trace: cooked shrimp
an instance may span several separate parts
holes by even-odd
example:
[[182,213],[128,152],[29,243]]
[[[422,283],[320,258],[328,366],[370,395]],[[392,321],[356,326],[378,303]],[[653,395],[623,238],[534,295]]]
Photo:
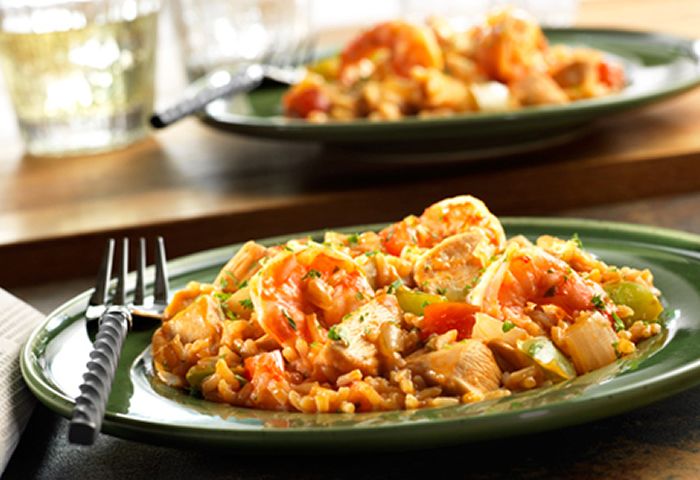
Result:
[[527,304],[555,305],[565,311],[569,316],[578,311],[606,309],[612,304],[602,287],[594,282],[586,281],[563,261],[534,246],[524,247],[512,242],[506,250],[502,258],[494,261],[468,296],[468,301],[494,317],[513,321],[520,326],[536,328],[536,324],[528,319],[526,312]]
[[470,195],[462,195],[440,201],[427,208],[421,216],[421,222],[435,238],[442,239],[455,234],[466,231],[471,227],[481,228],[494,246],[501,250],[505,244],[505,234],[501,224],[497,217],[491,213],[482,201]]
[[363,60],[368,59],[381,50],[388,51],[389,66],[393,72],[401,76],[408,77],[413,67],[418,66],[442,69],[443,65],[442,53],[432,30],[398,20],[382,23],[361,34],[350,43],[341,54],[340,76],[346,83],[354,83],[358,78],[358,64]]
[[302,339],[308,343],[315,341],[325,342],[328,338],[324,331],[340,321],[344,316],[372,298],[374,293],[363,272],[348,255],[323,246],[315,244],[296,252],[283,251],[268,262],[250,282],[251,298],[257,320],[264,331],[282,345],[297,349],[297,339]]
[[478,28],[475,35],[477,44],[475,56],[477,63],[490,77],[505,83],[513,81],[532,71],[543,71],[546,67],[544,55],[547,49],[547,40],[535,19],[521,10],[507,8],[490,15],[485,25]]
[[479,275],[490,259],[496,252],[496,248],[481,228],[470,227],[466,232],[451,236],[447,238],[423,254],[416,262],[414,268],[414,278],[416,283],[423,291],[444,294],[451,300],[464,301],[468,287],[475,283]]
[[481,229],[499,252],[505,244],[505,234],[499,220],[492,214],[481,200],[469,195],[464,195],[446,199],[436,203],[427,208],[420,217],[409,216],[400,222],[391,225],[380,232],[385,250],[393,255],[399,256],[405,246],[417,246],[423,248],[431,248],[445,238],[466,231],[473,226]]

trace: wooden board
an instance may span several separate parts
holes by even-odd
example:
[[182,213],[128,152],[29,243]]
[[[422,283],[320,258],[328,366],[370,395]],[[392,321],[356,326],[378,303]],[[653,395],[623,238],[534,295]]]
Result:
[[[171,255],[178,255],[217,245],[272,234],[357,223],[396,220],[409,213],[418,213],[431,202],[449,195],[471,193],[484,199],[497,214],[548,214],[567,209],[700,189],[700,91],[695,91],[665,103],[606,119],[575,141],[549,150],[479,163],[432,164],[421,166],[371,161],[361,155],[325,149],[320,146],[253,140],[215,131],[191,118],[127,149],[99,156],[58,159],[23,158],[18,138],[6,132],[0,135],[0,263],[0,286],[35,283],[38,270],[46,280],[90,273],[96,269],[97,258],[86,257],[85,252],[99,252],[104,239],[113,235],[167,235]],[[641,28],[647,26],[687,35],[700,23],[700,2],[583,1],[580,14],[581,24]],[[0,124],[12,122],[9,108],[0,109]],[[0,107],[8,102],[7,98],[0,98]]]

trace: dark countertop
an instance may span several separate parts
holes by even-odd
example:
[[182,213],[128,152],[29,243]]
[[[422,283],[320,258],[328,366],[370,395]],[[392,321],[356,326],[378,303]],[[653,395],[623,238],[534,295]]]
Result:
[[564,478],[577,479],[695,479],[700,472],[700,386],[653,405],[609,419],[535,435],[425,451],[375,454],[319,455],[309,452],[309,457],[237,455],[235,451],[178,449],[143,444],[101,435],[93,447],[80,447],[67,444],[68,421],[55,415],[42,406],[35,411],[26,432],[2,479],[75,479],[79,478],[128,479],[261,479],[292,478],[315,480],[341,478],[381,479],[440,478],[447,472],[457,471],[459,477],[481,479],[509,478],[514,479]]

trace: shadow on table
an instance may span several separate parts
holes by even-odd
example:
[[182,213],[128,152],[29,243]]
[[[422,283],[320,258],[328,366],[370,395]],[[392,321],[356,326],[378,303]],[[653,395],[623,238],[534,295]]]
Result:
[[375,454],[319,455],[309,452],[310,456],[272,455],[261,456],[238,454],[234,449],[178,449],[142,444],[101,435],[94,446],[87,448],[68,445],[66,439],[68,422],[40,406],[36,411],[2,479],[75,479],[79,478],[122,479],[224,479],[257,479],[288,478],[311,479],[348,478],[376,479],[439,478],[457,473],[459,477],[488,479],[493,478],[695,478],[700,465],[700,388],[695,388],[665,401],[617,417],[588,424],[530,436],[421,451]]

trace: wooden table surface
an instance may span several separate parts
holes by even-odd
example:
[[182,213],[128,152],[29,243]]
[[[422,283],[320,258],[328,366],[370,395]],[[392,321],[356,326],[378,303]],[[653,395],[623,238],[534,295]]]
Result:
[[[356,223],[391,220],[416,212],[437,199],[466,192],[482,197],[497,214],[548,214],[571,208],[700,189],[700,134],[700,89],[664,103],[600,121],[588,134],[564,146],[504,159],[418,166],[366,160],[362,156],[314,145],[255,140],[216,131],[191,118],[123,151],[89,157],[46,159],[23,156],[6,97],[0,97],[0,140],[0,247],[0,286],[35,284],[39,269],[43,280],[61,279],[94,272],[98,259],[83,255],[87,251],[99,251],[105,238],[111,235],[167,235],[171,255],[179,255],[209,247],[261,236]],[[700,23],[700,2],[689,0],[663,2],[622,0],[594,1],[581,3],[580,24],[656,29],[690,37]],[[166,36],[158,69],[159,104],[168,103],[182,89],[182,75],[176,73],[177,55]]]
[[[0,285],[46,312],[87,286],[99,260],[84,252],[99,252],[105,237],[112,235],[166,235],[171,256],[254,237],[325,227],[395,219],[419,211],[432,201],[462,192],[482,197],[497,214],[561,215],[618,220],[677,228],[700,233],[700,90],[661,104],[601,121],[584,137],[561,147],[496,161],[418,166],[377,163],[319,146],[253,140],[218,132],[189,119],[123,151],[85,158],[43,159],[24,157],[12,121],[7,98],[0,97],[0,249]],[[4,478],[75,478],[86,471],[102,478],[231,478],[413,478],[417,473],[432,476],[458,462],[464,474],[480,478],[699,478],[700,459],[700,387],[657,404],[603,421],[528,437],[412,454],[396,454],[363,458],[329,457],[302,460],[278,456],[263,459],[238,456],[233,452],[201,452],[142,445],[105,436],[90,451],[65,444],[66,421],[39,407]],[[583,25],[652,29],[693,37],[698,35],[700,4],[697,0],[583,0],[578,21]],[[182,85],[169,71],[171,63],[161,61],[160,105],[177,94]]]

